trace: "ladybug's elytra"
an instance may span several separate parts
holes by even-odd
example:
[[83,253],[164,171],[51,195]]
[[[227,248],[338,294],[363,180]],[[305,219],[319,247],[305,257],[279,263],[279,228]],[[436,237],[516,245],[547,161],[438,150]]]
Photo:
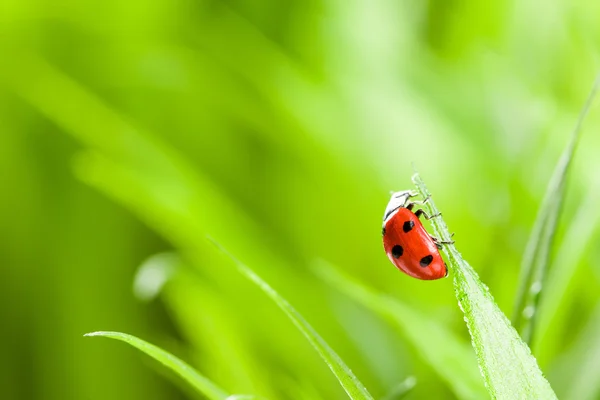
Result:
[[383,242],[385,251],[389,259],[396,267],[412,277],[423,280],[433,280],[443,278],[448,275],[448,269],[439,252],[443,242],[431,236],[425,229],[419,218],[422,214],[426,219],[434,218],[439,215],[428,216],[421,208],[415,212],[411,211],[416,204],[424,204],[428,198],[422,202],[410,201],[416,194],[409,191],[401,191],[393,193],[385,212],[383,222]]

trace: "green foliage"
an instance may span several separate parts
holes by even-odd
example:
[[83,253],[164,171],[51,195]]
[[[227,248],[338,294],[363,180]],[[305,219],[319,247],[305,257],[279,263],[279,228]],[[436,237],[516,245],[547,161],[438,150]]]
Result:
[[[133,333],[172,350],[230,393],[250,393],[260,398],[334,400],[348,397],[323,360],[288,317],[205,240],[207,233],[248,266],[301,314],[377,399],[392,394],[399,383],[413,376],[417,383],[400,397],[411,399],[484,397],[476,362],[450,280],[423,283],[397,272],[382,252],[379,221],[390,191],[409,188],[410,161],[418,164],[456,237],[460,250],[490,289],[503,312],[512,309],[522,256],[545,187],[598,66],[600,4],[594,0],[561,1],[544,4],[543,14],[533,2],[492,2],[296,1],[62,1],[52,6],[36,0],[4,0],[0,8],[0,275],[0,398],[36,400],[179,399],[187,395],[120,346],[79,339],[82,333],[104,328]],[[598,267],[600,160],[599,112],[592,108],[569,172],[569,181],[537,316],[533,353],[560,399],[596,399],[599,383],[591,374],[600,343],[595,339],[600,278]],[[154,299],[140,304],[132,294],[131,282],[141,263],[145,260],[176,266],[150,289],[135,286],[135,294],[158,293]],[[325,282],[310,269],[315,259],[326,259],[344,278]],[[428,347],[425,336],[438,341]]]

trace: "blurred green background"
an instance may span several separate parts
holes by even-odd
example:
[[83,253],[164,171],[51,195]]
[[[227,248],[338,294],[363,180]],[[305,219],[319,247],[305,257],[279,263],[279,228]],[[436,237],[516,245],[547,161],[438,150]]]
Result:
[[[142,1],[1,0],[0,17],[0,399],[158,399],[199,398],[147,358],[123,344],[81,337],[84,333],[100,329],[124,331],[148,340],[182,357],[227,390],[279,399],[346,399],[331,372],[284,314],[218,254],[205,236],[211,236],[254,269],[296,307],[339,354],[377,398],[411,375],[418,380],[408,399],[457,397],[402,331],[322,282],[311,268],[324,259],[379,292],[386,293],[469,341],[450,279],[423,283],[399,273],[388,261],[381,246],[381,217],[391,191],[410,188],[411,162],[415,162],[455,236],[457,246],[491,290],[502,310],[511,317],[520,260],[545,187],[600,65],[600,2],[595,0],[559,1],[320,1],[168,0]],[[588,118],[570,176],[568,195],[555,246],[533,351],[560,399],[600,399],[600,269],[598,265],[600,230],[600,111],[596,105]],[[156,298],[141,302],[132,289],[140,266],[149,259],[161,271],[174,266],[173,276]]]

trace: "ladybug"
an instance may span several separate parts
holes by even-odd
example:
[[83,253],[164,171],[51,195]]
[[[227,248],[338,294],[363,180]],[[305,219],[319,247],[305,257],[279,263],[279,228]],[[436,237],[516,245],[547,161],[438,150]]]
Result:
[[384,214],[382,232],[384,249],[389,259],[398,269],[415,278],[423,280],[434,280],[446,277],[448,273],[448,269],[439,252],[443,244],[454,242],[444,242],[428,234],[419,218],[422,214],[427,220],[439,216],[440,214],[429,216],[420,208],[415,212],[411,211],[416,204],[422,205],[427,202],[429,197],[422,202],[410,201],[410,197],[415,197],[416,193],[408,191],[393,192]]

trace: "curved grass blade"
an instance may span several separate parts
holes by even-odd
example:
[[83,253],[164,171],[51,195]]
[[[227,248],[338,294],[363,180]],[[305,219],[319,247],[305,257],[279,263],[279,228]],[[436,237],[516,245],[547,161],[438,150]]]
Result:
[[598,191],[595,189],[590,191],[580,203],[576,213],[570,220],[565,235],[561,241],[560,247],[553,260],[543,289],[552,296],[542,296],[538,309],[539,316],[536,322],[536,339],[533,343],[533,352],[538,354],[535,350],[545,348],[544,352],[540,354],[539,358],[552,359],[555,355],[548,347],[553,349],[558,347],[550,343],[557,341],[561,331],[554,328],[568,317],[564,314],[570,312],[568,308],[561,307],[575,289],[573,283],[574,277],[582,266],[581,260],[587,255],[587,251],[595,245],[596,239],[595,231],[600,224],[600,210],[597,206]]
[[228,399],[230,395],[207,378],[202,375],[189,365],[180,359],[160,348],[134,336],[128,334],[117,332],[99,331],[85,334],[86,337],[105,337],[122,341],[140,350],[161,363],[174,372],[187,382],[200,393],[212,400],[224,400]]
[[600,74],[594,83],[590,93],[580,114],[568,144],[564,150],[556,166],[547,188],[523,257],[520,271],[519,284],[516,296],[512,322],[523,338],[527,343],[531,344],[534,332],[539,301],[549,265],[549,258],[565,194],[566,177],[578,143],[583,122],[592,104],[600,85]]
[[334,374],[345,391],[351,399],[362,399],[373,400],[373,398],[364,386],[339,356],[301,315],[282,297],[278,293],[247,266],[240,261],[219,244],[210,238],[209,239],[217,248],[234,262],[240,272],[257,286],[275,302],[307,339],[319,354]]
[[338,290],[397,326],[417,350],[423,358],[456,395],[459,399],[480,399],[486,397],[486,391],[471,348],[467,342],[462,340],[438,323],[415,310],[388,296],[375,292],[361,283],[347,276],[329,263],[320,262],[313,270],[325,281]]
[[[523,341],[494,301],[493,297],[471,266],[466,262],[453,244],[445,245],[442,249],[448,260],[459,305],[464,314],[466,323],[469,330],[482,374],[487,388],[492,398],[497,399],[556,399],[556,396],[540,369],[528,346]],[[444,241],[451,241],[451,236],[442,216],[432,219],[432,226],[437,237]],[[427,198],[430,194],[419,175],[415,173],[413,181],[423,198]],[[430,200],[424,206],[431,215],[439,214],[434,202]]]

